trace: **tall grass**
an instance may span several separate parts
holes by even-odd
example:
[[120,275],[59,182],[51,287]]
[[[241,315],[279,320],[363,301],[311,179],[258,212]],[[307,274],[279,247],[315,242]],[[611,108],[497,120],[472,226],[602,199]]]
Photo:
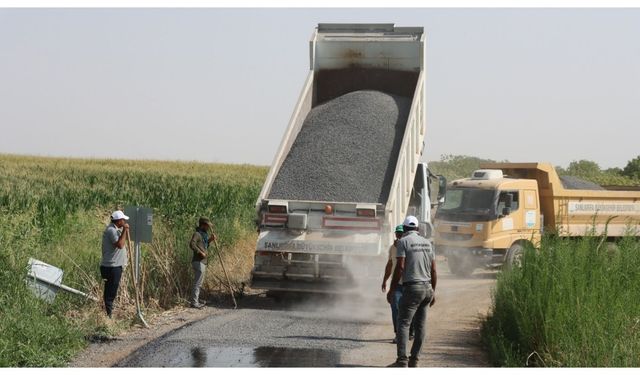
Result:
[[640,367],[640,273],[640,242],[634,238],[625,238],[615,246],[611,246],[597,237],[586,237],[576,240],[545,236],[538,250],[530,248],[525,251],[522,268],[503,272],[499,275],[493,298],[494,302],[493,310],[483,326],[483,335],[494,364],[498,366],[625,367]]
[[[127,278],[116,302],[116,324],[104,321],[101,303],[89,303],[73,296],[59,295],[52,306],[34,298],[23,283],[27,261],[30,256],[65,270],[64,283],[77,289],[88,291],[101,299],[102,286],[99,271],[102,232],[112,211],[130,204],[154,208],[154,239],[152,244],[143,244],[142,280],[145,302],[148,307],[162,309],[184,302],[191,284],[189,239],[200,215],[212,216],[223,253],[236,284],[246,280],[255,239],[253,206],[268,170],[262,167],[196,163],[43,158],[0,155],[0,280],[2,287],[0,300],[0,366],[61,366],[84,344],[83,336],[97,330],[107,330],[131,323],[127,318],[133,316]],[[217,274],[208,271],[207,290],[219,289]]]

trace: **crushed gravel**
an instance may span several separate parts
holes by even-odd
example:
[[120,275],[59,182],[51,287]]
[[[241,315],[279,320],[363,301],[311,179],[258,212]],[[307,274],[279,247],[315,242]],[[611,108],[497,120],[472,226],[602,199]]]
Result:
[[361,90],[346,94],[329,101],[312,109],[307,116],[271,187],[269,198],[274,199],[351,202],[386,203],[388,196],[411,104],[411,98],[398,96],[370,90]]
[[583,180],[573,176],[560,176],[560,179],[565,189],[578,190],[607,190],[599,185],[592,182]]

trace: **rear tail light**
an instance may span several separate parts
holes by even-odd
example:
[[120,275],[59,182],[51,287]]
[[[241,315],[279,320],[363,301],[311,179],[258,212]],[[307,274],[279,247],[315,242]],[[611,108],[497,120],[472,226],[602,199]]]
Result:
[[268,211],[269,213],[273,213],[286,214],[287,212],[287,206],[281,205],[269,205],[268,207]]
[[376,212],[375,209],[358,209],[356,210],[357,216],[366,217],[374,217],[376,216]]
[[263,224],[268,225],[283,225],[287,223],[288,219],[288,215],[274,214],[265,214],[263,217]]

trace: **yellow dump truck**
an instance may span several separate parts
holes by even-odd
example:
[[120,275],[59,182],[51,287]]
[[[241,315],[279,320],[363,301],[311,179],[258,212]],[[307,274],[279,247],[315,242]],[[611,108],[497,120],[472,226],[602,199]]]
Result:
[[439,207],[435,219],[436,232],[435,241],[438,253],[445,255],[451,272],[460,276],[469,276],[476,268],[496,266],[500,264],[514,265],[520,261],[525,243],[531,243],[536,247],[544,230],[553,231],[562,237],[578,237],[588,235],[606,235],[610,241],[626,235],[640,236],[640,191],[607,190],[597,185],[572,178],[558,176],[553,166],[547,163],[493,163],[481,165],[481,170],[474,171],[471,177],[451,182],[448,186],[444,204]]

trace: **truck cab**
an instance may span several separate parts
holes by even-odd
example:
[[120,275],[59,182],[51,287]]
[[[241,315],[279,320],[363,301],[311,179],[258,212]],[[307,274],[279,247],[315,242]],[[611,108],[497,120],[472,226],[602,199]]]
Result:
[[522,246],[527,242],[538,243],[542,226],[539,208],[538,187],[536,180],[528,179],[515,179],[504,176],[501,170],[475,170],[470,178],[455,181],[448,187],[444,204],[439,207],[436,216],[436,239],[437,251],[445,255],[451,272],[460,276],[469,276],[475,268],[484,267],[506,262],[517,262],[522,252]]

